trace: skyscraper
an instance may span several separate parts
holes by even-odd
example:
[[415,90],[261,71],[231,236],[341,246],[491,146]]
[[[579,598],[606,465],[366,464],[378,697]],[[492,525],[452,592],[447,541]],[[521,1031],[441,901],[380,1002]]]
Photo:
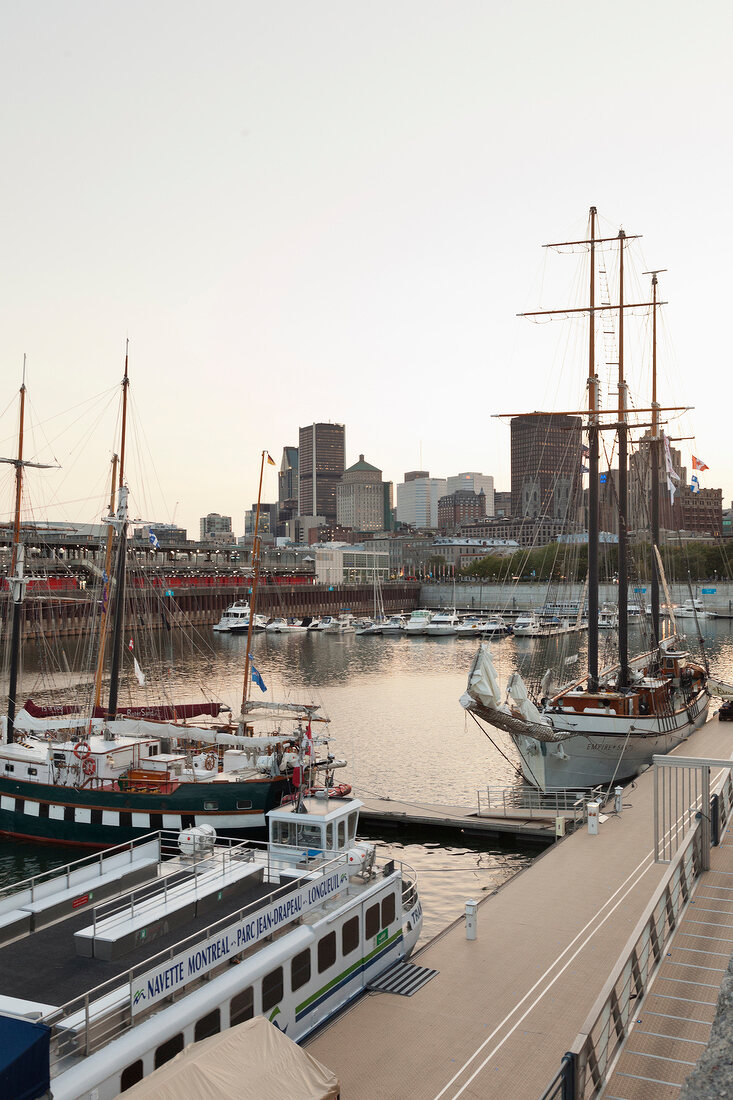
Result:
[[322,516],[329,522],[335,524],[337,519],[336,490],[345,468],[345,425],[329,423],[315,423],[299,429],[299,449],[298,513],[302,516]]
[[365,461],[364,455],[360,454],[359,461],[345,471],[337,490],[337,520],[340,525],[358,531],[380,531],[385,529],[385,504],[382,471]]
[[511,498],[512,516],[516,519],[550,519],[571,524],[577,521],[582,498],[582,481],[581,418],[562,414],[536,414],[511,418]]

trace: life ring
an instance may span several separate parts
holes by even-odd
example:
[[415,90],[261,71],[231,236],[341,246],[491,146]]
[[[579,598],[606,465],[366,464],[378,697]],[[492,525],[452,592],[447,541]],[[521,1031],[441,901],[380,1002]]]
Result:
[[85,775],[92,777],[96,772],[96,760],[85,757],[82,763],[82,769]]
[[75,744],[73,751],[78,760],[86,760],[91,754],[91,746],[86,742],[82,741]]
[[204,764],[205,768],[210,771],[216,767],[217,759],[216,755],[213,753],[209,753],[206,757]]

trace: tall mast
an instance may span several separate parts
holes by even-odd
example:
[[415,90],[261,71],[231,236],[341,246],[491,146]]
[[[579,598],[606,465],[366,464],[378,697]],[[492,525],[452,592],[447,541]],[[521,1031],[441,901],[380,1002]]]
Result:
[[598,379],[595,369],[595,227],[597,212],[596,207],[590,207],[590,273],[588,397],[589,417],[588,429],[589,465],[588,551],[588,689],[591,693],[598,689],[598,643],[599,635],[598,612],[599,550],[599,440],[597,411],[598,407]]
[[122,421],[119,469],[118,502],[116,522],[118,537],[116,568],[115,605],[114,609],[110,689],[107,719],[111,720],[116,717],[117,709],[124,620],[125,585],[127,540],[127,489],[124,484],[127,405],[129,384],[128,371],[128,361],[129,339],[126,344],[124,376],[122,383],[123,398],[122,403]]
[[260,557],[259,522],[260,515],[261,499],[265,459],[267,452],[263,450],[261,458],[261,463],[255,521],[255,530],[253,539],[252,554],[253,579],[249,613],[245,658],[243,690],[239,733],[243,732],[245,720],[245,708],[248,698],[250,675],[250,658],[255,616],[257,587],[259,579]]
[[619,502],[618,579],[618,637],[619,659],[618,687],[622,690],[627,687],[629,678],[628,660],[628,464],[627,387],[624,374],[624,253],[625,233],[620,229],[619,236],[619,351],[618,376]]
[[[100,619],[100,630],[94,694],[93,713],[100,706],[107,628],[112,585],[110,576],[114,538],[114,524],[110,522],[108,529],[104,571],[105,578]],[[114,454],[112,460],[111,489],[109,507],[109,515],[110,519],[114,516],[115,510],[116,483],[117,475],[118,455]]]
[[11,635],[9,682],[7,712],[7,743],[13,742],[20,649],[20,627],[25,584],[23,577],[24,549],[20,543],[20,525],[22,490],[25,395],[25,357],[24,355],[22,384],[20,390],[20,401],[18,447],[18,455],[16,465],[16,484],[11,571],[11,588],[13,605]]
[[652,320],[652,421],[649,457],[651,484],[651,540],[652,544],[651,565],[651,601],[652,635],[655,644],[658,644],[660,635],[660,595],[658,570],[654,548],[659,546],[660,524],[659,510],[660,498],[660,487],[659,483],[661,464],[660,410],[657,391],[657,298],[658,274],[667,269],[659,269],[644,273],[652,276],[652,295],[653,299]]

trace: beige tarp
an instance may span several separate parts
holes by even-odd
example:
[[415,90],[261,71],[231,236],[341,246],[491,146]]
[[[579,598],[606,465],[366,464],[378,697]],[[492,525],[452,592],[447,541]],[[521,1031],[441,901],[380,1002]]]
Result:
[[287,1096],[289,1100],[338,1100],[340,1088],[337,1077],[263,1017],[257,1017],[209,1038],[188,1046],[173,1059],[125,1092],[125,1100],[251,1100],[259,1100],[271,1096]]

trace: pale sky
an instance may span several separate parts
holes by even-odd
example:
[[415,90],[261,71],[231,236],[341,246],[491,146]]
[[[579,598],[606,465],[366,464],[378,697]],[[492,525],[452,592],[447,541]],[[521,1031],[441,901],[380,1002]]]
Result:
[[[28,355],[28,384],[36,429],[28,444],[41,461],[54,454],[64,470],[29,476],[35,518],[94,520],[105,497],[114,415],[94,395],[111,394],[120,379],[127,336],[135,410],[151,456],[130,461],[133,510],[147,519],[181,522],[197,538],[199,517],[212,510],[232,515],[237,534],[255,496],[260,452],[297,444],[299,425],[322,419],[346,423],[347,465],[362,453],[395,482],[418,465],[441,477],[472,469],[494,475],[497,489],[509,488],[509,431],[491,413],[575,407],[583,395],[584,339],[579,322],[536,329],[514,315],[525,309],[579,304],[577,260],[543,254],[541,244],[585,234],[588,206],[597,205],[605,233],[642,233],[636,269],[668,268],[660,288],[667,305],[660,355],[664,400],[697,408],[669,434],[697,436],[691,447],[711,467],[702,482],[733,496],[730,446],[727,221],[731,179],[731,10],[724,2],[431,2],[319,2],[4,2],[0,42],[1,242],[0,286],[1,452],[12,453],[22,356]],[[0,513],[11,509],[10,470],[2,468]],[[269,473],[263,497],[276,499],[276,477]]]

